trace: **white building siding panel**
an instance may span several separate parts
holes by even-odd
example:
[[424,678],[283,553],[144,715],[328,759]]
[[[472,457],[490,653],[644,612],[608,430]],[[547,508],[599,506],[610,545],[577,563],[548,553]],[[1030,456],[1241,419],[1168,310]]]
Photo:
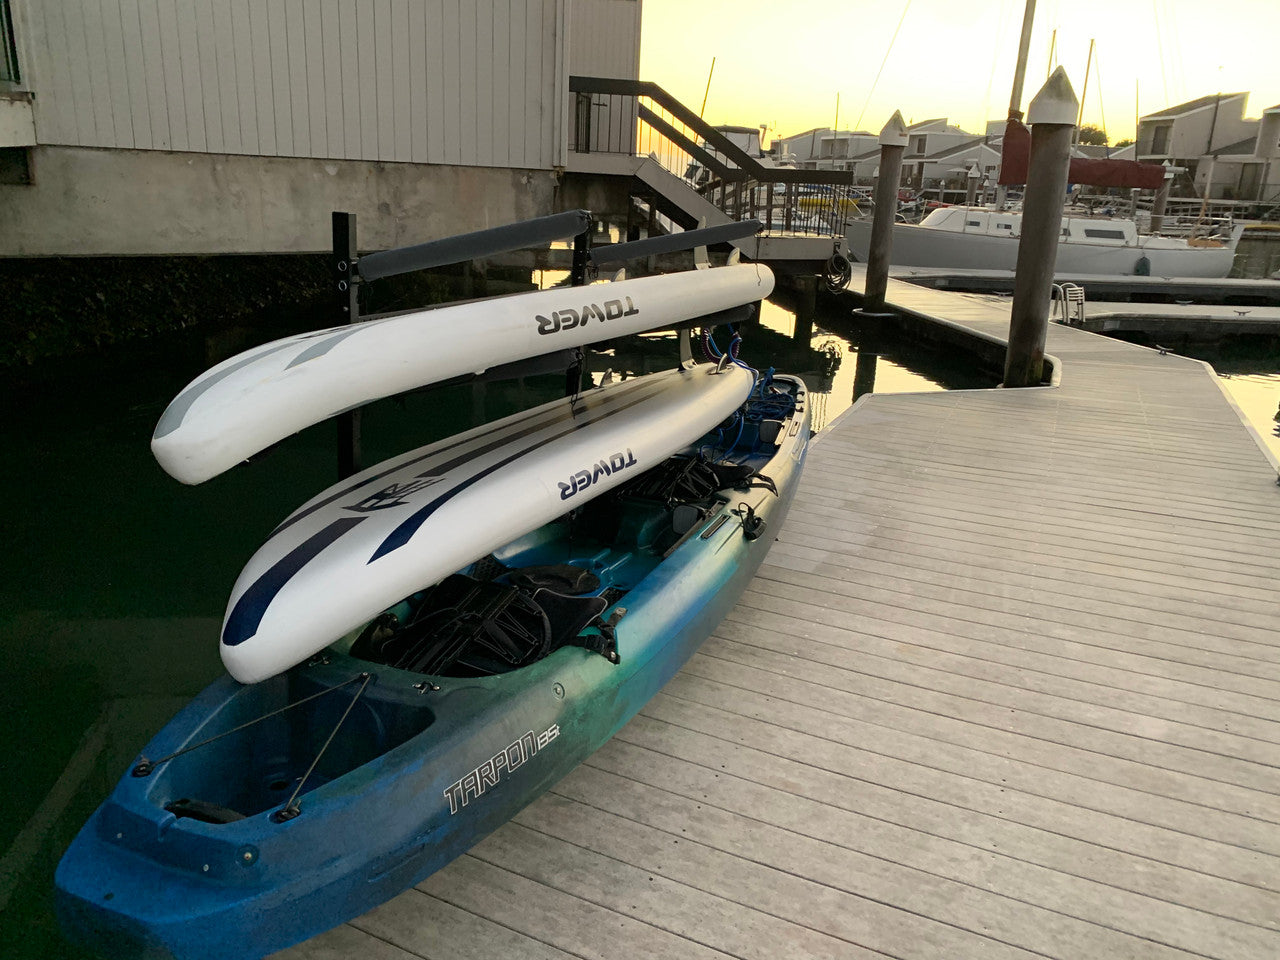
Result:
[[[542,34],[542,12],[531,4],[526,4],[525,15],[525,60],[527,76],[539,76],[546,73]],[[530,158],[541,154],[541,126],[543,122],[541,92],[538,88],[531,84],[525,89],[524,106],[525,156]]]
[[42,144],[540,168],[563,162],[571,20],[581,23],[597,65],[587,72],[634,77],[638,58],[638,0],[284,0],[18,0],[24,6],[29,87],[36,92],[37,137]]
[[374,9],[375,67],[377,134],[375,159],[390,161],[395,160],[395,121],[394,110],[396,91],[396,76],[394,70],[393,52],[392,5],[391,0],[378,0]]
[[464,3],[461,7],[458,26],[460,63],[458,74],[460,118],[460,162],[477,157],[478,129],[477,115],[478,105],[476,76],[478,67],[476,61],[476,38],[477,28],[476,5]]
[[[124,73],[125,93],[133,144],[142,149],[158,147],[159,127],[153,120],[148,95],[151,65],[146,56],[143,44],[143,19],[138,0],[120,0],[120,19],[118,24],[119,62],[115,66]],[[129,30],[123,29],[126,22],[137,27]],[[162,75],[157,73],[157,78],[162,85]],[[167,123],[165,137],[167,141]]]
[[508,123],[510,134],[508,139],[509,163],[514,166],[525,166],[527,128],[530,122],[527,116],[525,98],[525,44],[526,18],[523,4],[515,0],[509,0],[507,15],[508,33],[507,60],[509,64],[507,98],[509,110]]
[[626,79],[639,79],[641,0],[575,0],[572,4],[570,73],[574,75]]
[[[203,149],[203,144],[195,144],[190,135],[182,61],[179,26],[174,0],[151,0],[155,7],[159,34],[159,50],[163,80],[158,95],[162,98],[168,117],[172,149],[178,151]],[[56,142],[77,144],[74,134],[69,134],[69,139]]]
[[[141,84],[146,106],[135,96],[132,102],[136,131],[141,128],[138,118],[145,113],[148,121],[149,139],[144,139],[137,132],[137,148],[172,149],[170,113],[165,90],[164,58],[160,30],[160,21],[156,0],[122,0],[122,22],[131,87],[136,77]],[[137,31],[132,28],[133,18],[129,15],[136,10]]]
[[476,87],[475,115],[476,119],[476,161],[483,165],[493,165],[495,151],[494,140],[497,74],[506,65],[495,62],[493,55],[493,21],[498,0],[476,6],[475,49],[473,60],[473,71]]
[[[186,130],[191,149],[203,152],[213,149],[208,134],[208,121],[200,61],[199,40],[199,28],[194,7],[175,2],[176,25],[178,40],[176,53],[178,67],[181,77],[181,88],[187,119]],[[212,103],[216,108],[216,98]]]
[[392,147],[392,159],[402,162],[412,160],[412,142],[413,126],[417,119],[411,110],[412,94],[412,58],[410,52],[410,0],[392,0],[391,11],[392,55],[393,113],[392,119],[394,136]]
[[257,66],[254,53],[255,38],[253,34],[250,6],[251,0],[238,0],[228,24],[230,32],[229,46],[234,72],[235,100],[239,133],[243,152],[253,154],[262,153],[258,111]]
[[505,0],[497,0],[494,11],[490,60],[494,67],[491,75],[494,106],[492,116],[493,144],[493,164],[506,167],[511,161],[511,142],[517,133],[512,123],[512,113],[510,41],[511,24],[510,3]]
[[425,38],[426,62],[426,162],[441,164],[446,162],[445,111],[446,74],[445,65],[445,40],[442,27],[444,19],[444,0],[429,0],[426,5],[423,29]]
[[311,2],[306,8],[308,13],[303,21],[306,54],[305,65],[308,116],[310,136],[310,156],[329,156],[329,142],[327,105],[330,101],[325,76],[324,7]]
[[345,137],[345,119],[347,107],[343,89],[341,28],[341,14],[338,0],[322,0],[321,21],[322,46],[323,51],[319,69],[323,80],[324,98],[323,107],[326,112],[326,155],[331,158],[344,158],[348,155]]
[[416,162],[428,162],[427,143],[427,124],[425,120],[428,114],[427,95],[427,45],[426,12],[424,4],[410,4],[408,12],[408,27],[406,34],[409,62],[409,112],[413,121],[411,125],[410,159]]
[[116,144],[132,144],[137,142],[134,129],[124,48],[122,18],[118,0],[103,0],[103,5],[110,7],[111,15],[103,16],[103,9],[98,10],[102,33],[101,53],[103,74],[114,127],[114,137]]

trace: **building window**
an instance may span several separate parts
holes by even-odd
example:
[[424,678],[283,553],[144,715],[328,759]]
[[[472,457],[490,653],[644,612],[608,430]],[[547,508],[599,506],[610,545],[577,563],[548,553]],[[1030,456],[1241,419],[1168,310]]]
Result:
[[1168,153],[1169,145],[1169,136],[1171,129],[1171,125],[1165,124],[1154,127],[1152,135],[1152,141],[1150,153],[1162,155]]
[[12,16],[10,8],[10,0],[0,0],[0,81],[6,81],[16,83],[20,81],[16,48],[16,39],[14,33]]

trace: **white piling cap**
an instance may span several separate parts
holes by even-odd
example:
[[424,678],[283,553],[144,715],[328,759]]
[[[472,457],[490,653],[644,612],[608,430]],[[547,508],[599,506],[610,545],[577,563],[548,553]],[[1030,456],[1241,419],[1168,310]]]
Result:
[[879,146],[907,147],[908,143],[907,127],[899,111],[897,109],[882,129],[879,136]]
[[1078,115],[1079,103],[1064,68],[1060,65],[1054,71],[1044,85],[1032,100],[1027,113],[1027,122],[1032,125],[1040,123],[1059,124],[1074,126]]

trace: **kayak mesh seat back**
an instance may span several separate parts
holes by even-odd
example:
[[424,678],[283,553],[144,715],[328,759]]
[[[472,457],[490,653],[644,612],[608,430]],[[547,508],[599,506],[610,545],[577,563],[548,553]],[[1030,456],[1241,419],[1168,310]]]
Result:
[[614,602],[607,596],[590,595],[601,587],[599,578],[589,570],[567,564],[521,568],[504,575],[514,582],[482,581],[457,573],[406,601],[404,618],[389,610],[368,624],[351,647],[351,656],[422,674],[456,677],[486,676],[508,672],[539,660],[560,647],[570,644]]
[[536,591],[532,598],[546,614],[552,626],[552,650],[572,643],[585,628],[599,617],[610,606],[610,601],[601,596],[573,596],[561,594],[545,588]]
[[618,497],[662,503],[671,506],[682,503],[691,503],[705,501],[728,484],[718,468],[733,467],[732,473],[736,474],[741,469],[746,471],[745,476],[749,476],[751,468],[713,464],[699,457],[689,458],[672,457],[619,488]]
[[539,660],[551,649],[552,628],[545,614],[526,592],[513,585],[481,581],[456,573],[414,597],[410,613],[403,623],[393,614],[384,614],[367,626],[350,649],[353,656],[405,670],[432,675],[461,677],[490,675],[505,672]]

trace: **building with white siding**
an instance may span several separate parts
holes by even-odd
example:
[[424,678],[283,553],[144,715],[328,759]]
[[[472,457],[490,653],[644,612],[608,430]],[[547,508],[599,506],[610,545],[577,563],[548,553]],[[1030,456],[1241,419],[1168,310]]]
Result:
[[0,0],[0,22],[4,23],[0,87],[0,256],[314,252],[328,247],[330,211],[349,210],[359,215],[362,245],[381,248],[553,212],[564,206],[570,118],[568,80],[571,73],[636,79],[639,63],[641,0],[19,0]]
[[1188,174],[1188,179],[1174,179],[1175,196],[1180,193],[1213,199],[1275,201],[1280,182],[1280,104],[1266,109],[1258,119],[1244,116],[1249,93],[1210,94],[1139,118],[1136,148],[1138,159],[1151,162],[1166,162]]

